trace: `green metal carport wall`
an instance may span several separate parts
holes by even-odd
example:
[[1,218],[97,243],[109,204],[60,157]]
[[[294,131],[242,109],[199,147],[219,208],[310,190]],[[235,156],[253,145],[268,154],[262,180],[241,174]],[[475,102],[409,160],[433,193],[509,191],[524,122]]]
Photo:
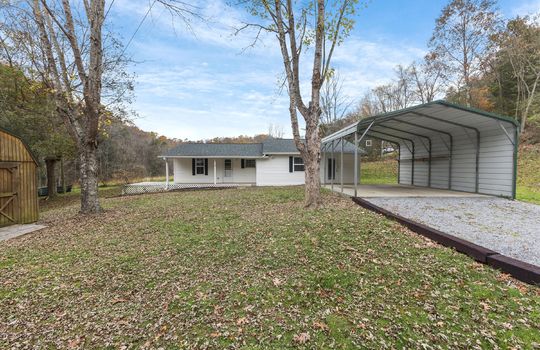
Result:
[[[357,146],[367,136],[373,137],[396,143],[400,148],[400,182],[421,186],[496,195],[515,198],[517,177],[517,158],[519,134],[519,124],[515,119],[468,107],[458,105],[441,100],[371,117],[352,124],[322,139],[323,149],[334,152],[332,144],[337,145],[342,139],[349,140],[354,139]],[[355,191],[361,175],[355,175]],[[404,167],[405,163],[411,161],[411,167]],[[411,157],[406,160],[403,155]]]

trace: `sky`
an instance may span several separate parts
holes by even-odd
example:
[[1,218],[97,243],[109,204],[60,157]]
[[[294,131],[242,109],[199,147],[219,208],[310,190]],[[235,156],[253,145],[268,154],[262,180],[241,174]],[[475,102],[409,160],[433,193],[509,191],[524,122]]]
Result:
[[[287,138],[292,136],[286,91],[280,91],[280,82],[283,78],[283,65],[276,38],[266,34],[253,48],[254,31],[245,31],[234,36],[235,29],[249,19],[244,9],[228,6],[226,0],[197,0],[198,10],[207,21],[191,20],[189,29],[180,19],[171,16],[160,4],[155,4],[144,21],[142,21],[153,0],[115,0],[107,17],[108,25],[120,34],[127,46],[126,53],[135,62],[127,68],[135,75],[134,101],[130,107],[136,114],[133,122],[143,130],[156,132],[171,138],[195,140],[266,133],[270,124],[282,127]],[[371,88],[386,83],[392,79],[396,65],[406,65],[423,57],[437,17],[448,0],[369,0],[357,15],[355,29],[342,45],[336,49],[332,64],[339,72],[344,84],[344,95],[356,102]],[[531,13],[540,10],[540,0],[500,0],[497,6],[505,18]],[[307,100],[310,65],[302,68],[304,78],[302,85]]]

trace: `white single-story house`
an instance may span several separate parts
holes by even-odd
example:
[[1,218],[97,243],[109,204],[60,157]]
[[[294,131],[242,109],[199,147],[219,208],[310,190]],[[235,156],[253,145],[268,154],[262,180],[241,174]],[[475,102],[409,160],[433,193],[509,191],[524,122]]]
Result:
[[[239,184],[261,186],[301,185],[305,183],[304,162],[292,139],[269,139],[259,143],[235,144],[213,143],[182,143],[161,156],[166,162],[168,175],[168,163],[172,161],[175,184]],[[344,166],[343,170],[345,183],[352,183],[352,168],[354,153],[354,144],[345,141],[344,146]],[[339,178],[341,169],[340,157],[336,154],[335,161],[328,161],[328,170],[321,165],[321,181]]]

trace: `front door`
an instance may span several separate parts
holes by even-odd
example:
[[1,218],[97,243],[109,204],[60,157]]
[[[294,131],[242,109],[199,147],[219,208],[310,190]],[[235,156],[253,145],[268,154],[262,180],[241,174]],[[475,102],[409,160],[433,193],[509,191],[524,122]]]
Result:
[[19,173],[19,164],[14,162],[0,162],[0,227],[20,222],[19,221]]
[[225,159],[224,162],[224,182],[231,181],[232,181],[233,172],[232,161],[231,159]]

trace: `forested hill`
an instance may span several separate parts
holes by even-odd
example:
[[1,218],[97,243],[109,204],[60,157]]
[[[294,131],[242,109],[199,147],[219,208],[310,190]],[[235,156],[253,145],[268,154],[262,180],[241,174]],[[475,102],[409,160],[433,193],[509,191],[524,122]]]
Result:
[[[22,138],[28,145],[41,164],[40,175],[40,182],[43,186],[45,182],[44,158],[53,156],[63,158],[66,175],[68,182],[77,182],[77,170],[76,147],[63,122],[55,112],[55,107],[50,94],[43,86],[30,80],[19,70],[0,63],[0,127],[9,130]],[[99,173],[100,181],[105,182],[113,179],[142,177],[163,175],[163,161],[157,157],[178,142],[155,133],[141,130],[125,118],[120,118],[109,113],[100,122],[98,142],[99,146],[98,151]]]

